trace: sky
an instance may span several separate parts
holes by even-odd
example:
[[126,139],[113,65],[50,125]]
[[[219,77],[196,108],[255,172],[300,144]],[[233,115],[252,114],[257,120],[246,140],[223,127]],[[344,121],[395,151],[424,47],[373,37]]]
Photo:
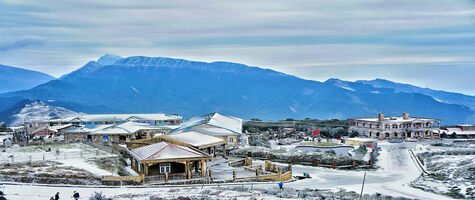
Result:
[[65,0],[60,1],[14,0],[0,0],[0,64],[41,71],[57,77],[70,72],[105,54],[116,54],[124,57],[137,55],[179,58],[201,61],[228,61],[272,69],[307,79],[323,81],[329,78],[338,78],[349,81],[380,78],[426,87],[475,95],[475,5],[474,0],[432,0],[428,1],[400,0],[356,0],[282,1],[278,0],[262,1],[257,0],[227,1],[218,0],[200,1],[119,1]]

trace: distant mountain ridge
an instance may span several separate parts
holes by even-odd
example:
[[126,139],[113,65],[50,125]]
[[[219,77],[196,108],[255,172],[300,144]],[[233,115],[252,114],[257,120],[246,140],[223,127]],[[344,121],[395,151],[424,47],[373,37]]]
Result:
[[47,74],[35,71],[20,68],[9,66],[4,65],[0,65],[0,93],[29,89],[34,87],[40,84],[45,83],[52,80],[56,78]]
[[376,79],[372,80],[359,80],[355,82],[359,83],[368,84],[378,88],[391,88],[399,92],[414,93],[418,93],[430,96],[436,100],[442,102],[456,104],[465,105],[469,107],[473,110],[475,110],[475,96],[468,95],[457,93],[431,89],[427,88],[418,87],[413,85],[393,82],[388,80],[380,79]]
[[[352,82],[332,79],[322,82],[307,80],[275,71],[236,63],[220,62],[209,63],[161,57],[134,56],[125,58],[111,55],[88,63],[81,68],[64,76],[28,90],[0,94],[0,98],[22,97],[26,99],[53,100],[47,104],[63,107],[77,112],[94,113],[150,113],[154,112],[179,113],[185,117],[198,116],[204,113],[219,112],[247,119],[258,118],[269,120],[278,120],[288,118],[302,119],[307,117],[322,119],[334,118],[371,117],[381,112],[391,115],[399,115],[403,112],[410,112],[412,116],[430,117],[442,119],[444,124],[469,123],[475,122],[475,113],[468,105],[474,102],[445,103],[446,98],[436,99],[430,95],[400,90],[388,87],[378,87],[366,82]],[[472,101],[469,97],[467,101]]]

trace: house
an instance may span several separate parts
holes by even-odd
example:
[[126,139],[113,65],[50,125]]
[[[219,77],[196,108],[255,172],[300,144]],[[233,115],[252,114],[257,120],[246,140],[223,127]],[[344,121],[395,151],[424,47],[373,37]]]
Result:
[[113,124],[93,124],[81,125],[81,127],[75,128],[68,130],[64,131],[65,137],[66,140],[80,139],[89,140],[95,142],[100,142],[115,143],[126,142],[138,139],[151,138],[156,134],[160,135],[168,132],[172,129],[177,127],[164,126],[160,126],[152,125],[145,123],[141,123],[130,121]]
[[32,131],[32,134],[39,137],[44,136],[53,137],[51,136],[56,136],[58,132],[57,130],[53,129],[50,127],[44,126],[46,127],[40,127]]
[[51,126],[68,124],[83,125],[90,125],[88,124],[100,125],[115,124],[123,122],[130,121],[141,123],[147,123],[151,125],[179,125],[182,121],[182,117],[178,115],[171,115],[160,113],[156,114],[83,114],[81,115],[62,118],[53,118],[45,121],[31,122],[28,123],[32,126],[30,127]]
[[226,141],[226,145],[231,146],[237,146],[239,137],[242,133],[242,119],[235,117],[221,114],[214,112],[209,114],[198,117],[194,117],[184,122],[176,129],[172,130],[169,134],[174,133],[192,131],[199,132],[204,134],[213,136],[221,138]]
[[459,124],[461,125],[457,125],[454,127],[450,127],[439,130],[442,132],[445,132],[450,139],[455,132],[456,139],[475,139],[475,125]]
[[127,150],[131,157],[131,166],[134,171],[141,175],[148,176],[156,176],[165,175],[167,178],[171,176],[176,176],[190,179],[196,177],[207,177],[207,162],[211,159],[210,155],[192,147],[187,147],[166,142],[157,143],[137,148]]
[[392,138],[438,138],[441,136],[437,131],[440,127],[441,120],[432,118],[410,117],[409,113],[405,113],[401,116],[393,117],[385,117],[383,113],[379,113],[378,117],[368,118],[352,118],[347,120],[351,123],[348,129],[349,134],[355,131],[362,136],[381,139]]
[[[152,144],[164,141],[174,144],[192,147],[206,152],[211,155],[216,156],[216,148],[226,149],[226,142],[224,139],[194,131],[184,131],[186,132],[181,132],[162,135],[157,136],[153,138],[138,140],[127,143],[127,148],[135,148]],[[224,150],[223,152],[225,157],[227,156]]]

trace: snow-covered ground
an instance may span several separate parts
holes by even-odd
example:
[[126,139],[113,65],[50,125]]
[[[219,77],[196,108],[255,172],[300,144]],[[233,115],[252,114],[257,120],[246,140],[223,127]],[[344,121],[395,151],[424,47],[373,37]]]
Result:
[[25,107],[20,110],[17,114],[13,115],[13,119],[10,126],[17,126],[22,124],[27,121],[36,121],[47,120],[53,117],[59,117],[61,118],[69,116],[74,116],[80,114],[75,112],[61,107],[57,107],[49,105],[41,101],[35,101],[25,105]]
[[475,197],[475,175],[474,171],[475,167],[475,162],[474,149],[469,148],[469,144],[461,143],[448,144],[446,143],[440,143],[437,145],[419,145],[417,152],[425,165],[425,170],[434,175],[428,176],[422,176],[412,182],[413,186],[437,193],[449,195],[454,197],[471,199]]
[[[381,193],[386,195],[397,196],[420,199],[449,199],[447,197],[423,191],[409,186],[409,183],[419,177],[421,173],[410,158],[407,149],[415,147],[415,143],[405,143],[395,144],[384,142],[380,142],[378,146],[382,148],[378,163],[380,169],[367,171],[366,180],[364,191],[365,194]],[[325,168],[297,165],[293,165],[293,175],[303,175],[303,172],[308,172],[312,178],[285,184],[288,187],[303,189],[305,188],[318,189],[334,189],[339,188],[346,189],[351,191],[360,192],[364,174],[364,171],[360,171],[338,170]]]
[[[17,163],[34,161],[55,161],[66,167],[69,166],[85,170],[97,176],[113,175],[111,172],[101,169],[89,160],[91,159],[117,156],[97,149],[85,144],[79,143],[68,144],[39,145],[20,147],[9,148],[4,152],[0,152],[0,163]],[[50,152],[44,151],[50,147]]]
[[[419,199],[449,199],[448,197],[420,190],[409,186],[409,183],[419,177],[420,173],[418,169],[414,164],[409,155],[407,148],[415,148],[416,143],[409,143],[393,144],[385,142],[381,142],[378,146],[382,148],[378,163],[380,167],[376,170],[371,170],[367,171],[366,182],[364,190],[364,194],[371,194],[378,193],[386,195],[397,196]],[[101,191],[108,197],[114,197],[114,199],[149,199],[150,194],[165,195],[160,197],[186,196],[199,197],[205,190],[212,186],[185,186],[189,188],[184,190],[176,186],[155,186],[161,188],[109,188],[61,187],[30,185],[13,186],[5,184],[4,189],[7,195],[8,199],[24,199],[47,198],[52,195],[57,191],[69,198],[73,191],[79,191],[83,197],[88,197],[96,191]],[[284,183],[284,188],[303,189],[307,188],[316,189],[325,189],[336,190],[340,188],[352,191],[360,192],[364,171],[357,171],[339,170],[316,167],[297,165],[293,165],[293,175],[302,175],[304,171],[310,173],[312,178],[288,183]],[[236,194],[237,199],[249,199],[253,194],[246,192],[242,193],[235,191],[228,191],[230,192],[221,196],[226,199]],[[278,186],[274,183],[253,183],[253,187],[261,189],[272,189]],[[258,194],[264,196],[257,196],[253,195],[258,198],[269,199],[276,199],[276,196],[269,196],[265,194]],[[217,189],[211,189],[208,193],[217,192]],[[224,163],[215,163],[217,168]],[[254,164],[259,164],[259,161],[255,161]],[[29,191],[27,194],[23,191]],[[220,195],[224,192],[218,192]],[[220,166],[224,169],[227,167]],[[225,187],[224,183],[221,187]]]

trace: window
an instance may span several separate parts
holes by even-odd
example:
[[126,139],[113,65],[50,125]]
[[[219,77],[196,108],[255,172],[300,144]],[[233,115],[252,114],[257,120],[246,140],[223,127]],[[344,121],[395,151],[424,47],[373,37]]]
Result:
[[161,175],[163,173],[170,173],[171,171],[171,164],[169,163],[163,163],[159,165],[160,169],[160,170]]
[[235,141],[234,140],[231,136],[229,139],[229,143],[230,141],[231,143]]

